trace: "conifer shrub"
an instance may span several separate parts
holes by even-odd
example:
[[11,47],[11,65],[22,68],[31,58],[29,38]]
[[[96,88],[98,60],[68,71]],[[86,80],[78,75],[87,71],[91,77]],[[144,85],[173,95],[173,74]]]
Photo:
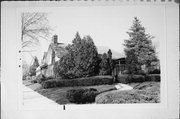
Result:
[[100,94],[96,96],[95,101],[98,104],[115,104],[132,103],[159,103],[160,101],[159,93],[159,89],[157,89],[154,91],[149,89],[149,90],[145,91],[147,90],[138,90],[122,91],[112,91]]
[[124,74],[120,74],[118,77],[118,82],[121,83],[127,84],[128,83],[132,83],[145,82],[146,81],[146,77],[143,75],[139,75],[135,74],[137,75]]
[[47,80],[47,78],[42,74],[40,74],[36,77],[37,83],[42,83],[42,82]]
[[146,77],[146,81],[150,81],[159,82],[161,81],[161,77],[160,74],[148,74]]
[[67,95],[66,96],[68,100],[72,103],[83,104],[95,102],[95,98],[98,93],[99,92],[95,89],[94,88],[86,89],[78,88],[80,89],[74,89],[67,91]]
[[155,70],[149,72],[149,74],[160,74],[160,70],[159,69],[155,69]]
[[99,73],[99,61],[97,49],[94,43],[92,38],[90,36],[86,36],[83,38],[80,37],[79,33],[77,33],[73,41],[72,40],[72,44],[69,44],[66,48],[67,54],[62,57],[59,61],[57,61],[54,68],[55,76],[58,77],[60,76],[65,79],[70,79],[86,77],[95,76]]
[[80,86],[85,86],[98,85],[109,84],[113,84],[113,77],[111,76],[96,76],[92,77],[79,78],[75,79],[53,79],[42,82],[42,87],[45,88],[63,87],[67,87]]

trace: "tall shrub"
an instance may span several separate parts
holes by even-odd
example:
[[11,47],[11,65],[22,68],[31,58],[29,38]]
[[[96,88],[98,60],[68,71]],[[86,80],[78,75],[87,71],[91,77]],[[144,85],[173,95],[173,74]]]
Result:
[[109,49],[107,53],[103,53],[100,58],[101,60],[99,64],[100,69],[99,74],[102,75],[112,75],[113,65],[112,57],[112,53],[110,49]]
[[79,34],[80,33],[77,33],[74,40],[73,39],[72,44],[67,46],[66,49],[69,52],[64,56],[57,62],[57,66],[55,66],[54,71],[55,69],[55,74],[62,77],[63,78],[68,78],[68,79],[84,77],[93,76],[98,74],[98,54],[97,49],[94,43],[92,38],[89,36],[87,36],[82,39],[81,38]]
[[101,63],[99,64],[100,66],[100,73],[98,74],[103,75],[109,75],[111,73],[110,70],[110,66],[108,61],[108,57],[106,53],[104,53],[101,58]]
[[108,61],[110,68],[109,66],[110,70],[110,75],[112,75],[113,66],[112,53],[111,49],[109,49],[107,53],[108,55]]

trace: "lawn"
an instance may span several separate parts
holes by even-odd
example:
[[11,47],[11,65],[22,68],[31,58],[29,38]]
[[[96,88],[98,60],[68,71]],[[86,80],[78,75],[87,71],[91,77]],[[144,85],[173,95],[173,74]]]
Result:
[[97,96],[96,97],[96,103],[104,104],[105,103],[156,103],[160,102],[160,82],[146,82],[142,83],[133,83],[127,84],[133,87],[135,89],[128,91],[122,91],[114,90],[114,85],[106,85],[88,86],[69,87],[56,88],[42,89],[38,83],[33,84],[28,86],[42,95],[58,103],[59,104],[71,104],[67,98],[66,99],[66,94],[68,90],[81,88],[85,89],[90,88],[98,89],[96,90],[100,93],[102,93]]
[[37,89],[36,91],[42,95],[58,103],[59,104],[70,104],[69,100],[66,98],[66,94],[68,90],[75,89],[84,88],[82,89],[93,88],[97,89],[97,90],[99,93],[108,91],[114,89],[114,85],[99,85],[97,86],[86,86],[70,87],[57,88],[41,89]]

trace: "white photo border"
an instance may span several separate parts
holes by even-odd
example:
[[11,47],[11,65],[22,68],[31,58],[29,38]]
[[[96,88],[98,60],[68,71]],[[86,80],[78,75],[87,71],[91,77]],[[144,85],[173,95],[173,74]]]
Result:
[[[103,118],[119,116],[121,115],[125,118],[130,117],[139,118],[156,117],[154,118],[161,117],[159,118],[173,117],[177,116],[177,109],[179,109],[178,97],[179,93],[179,51],[179,40],[178,27],[179,23],[177,19],[179,19],[178,15],[178,5],[170,2],[166,3],[159,2],[149,3],[128,3],[119,3],[116,1],[93,2],[89,1],[85,2],[69,2],[71,1],[65,2],[24,2],[14,3],[17,5],[11,5],[15,8],[8,8],[4,2],[4,10],[2,13],[2,17],[4,14],[4,21],[2,20],[2,28],[8,28],[8,26],[3,26],[8,24],[4,23],[5,19],[6,18],[14,16],[12,22],[16,24],[14,26],[15,32],[11,36],[7,36],[7,31],[3,29],[2,32],[2,78],[1,84],[2,86],[2,100],[5,104],[2,104],[4,110],[4,114],[7,109],[5,106],[8,102],[12,102],[16,108],[11,108],[11,105],[8,105],[8,109],[12,109],[12,113],[13,113],[18,117],[24,117],[28,113],[36,113],[38,114],[34,114],[43,118],[48,118],[54,115],[58,115],[54,118],[58,118],[62,115],[67,118],[67,112],[72,113],[70,117],[74,115],[81,118],[80,112],[91,117],[96,117],[94,114],[98,117],[103,116]],[[14,40],[9,37],[13,37],[20,40],[21,32],[20,17],[21,13],[27,11],[27,12],[37,11],[50,12],[54,7],[89,6],[95,6],[109,6],[117,5],[115,6],[128,5],[155,5],[164,6],[164,16],[165,20],[163,21],[165,25],[165,37],[166,41],[160,41],[160,51],[161,75],[161,90],[160,92],[161,96],[161,102],[158,104],[115,104],[81,105],[66,105],[66,109],[64,112],[62,104],[62,108],[50,109],[43,109],[39,108],[38,113],[35,111],[37,111],[36,107],[29,109],[24,109],[22,105],[22,70],[21,66],[22,62],[20,59],[22,59],[21,54],[21,40],[11,41]],[[9,53],[14,53],[15,61],[13,61],[15,67],[12,67],[16,75],[10,76],[6,76],[13,71],[12,70],[8,71],[3,69],[8,69],[6,65],[10,60],[6,60],[5,51]],[[16,99],[14,103],[13,98],[9,98],[10,93],[14,93]],[[8,42],[13,42],[13,46],[7,46],[8,44],[5,38],[8,38]],[[13,82],[9,83],[11,81],[10,77],[15,78]],[[5,13],[11,13],[12,15],[5,15]],[[40,114],[47,114],[47,116],[42,115]],[[11,90],[16,92],[8,92]],[[7,9],[10,11],[5,11]],[[11,49],[13,51],[8,51]],[[23,113],[23,116],[20,114]]]

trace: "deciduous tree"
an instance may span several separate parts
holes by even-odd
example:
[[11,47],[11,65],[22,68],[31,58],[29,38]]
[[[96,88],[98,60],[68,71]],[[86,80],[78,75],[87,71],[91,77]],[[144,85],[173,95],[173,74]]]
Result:
[[51,30],[52,30],[49,25],[47,17],[47,14],[45,13],[34,13],[36,12],[31,13],[27,12],[28,13],[22,13],[21,16],[21,34],[22,48],[28,47],[32,45],[37,45],[39,42],[39,38],[47,39],[47,38],[49,35]]

